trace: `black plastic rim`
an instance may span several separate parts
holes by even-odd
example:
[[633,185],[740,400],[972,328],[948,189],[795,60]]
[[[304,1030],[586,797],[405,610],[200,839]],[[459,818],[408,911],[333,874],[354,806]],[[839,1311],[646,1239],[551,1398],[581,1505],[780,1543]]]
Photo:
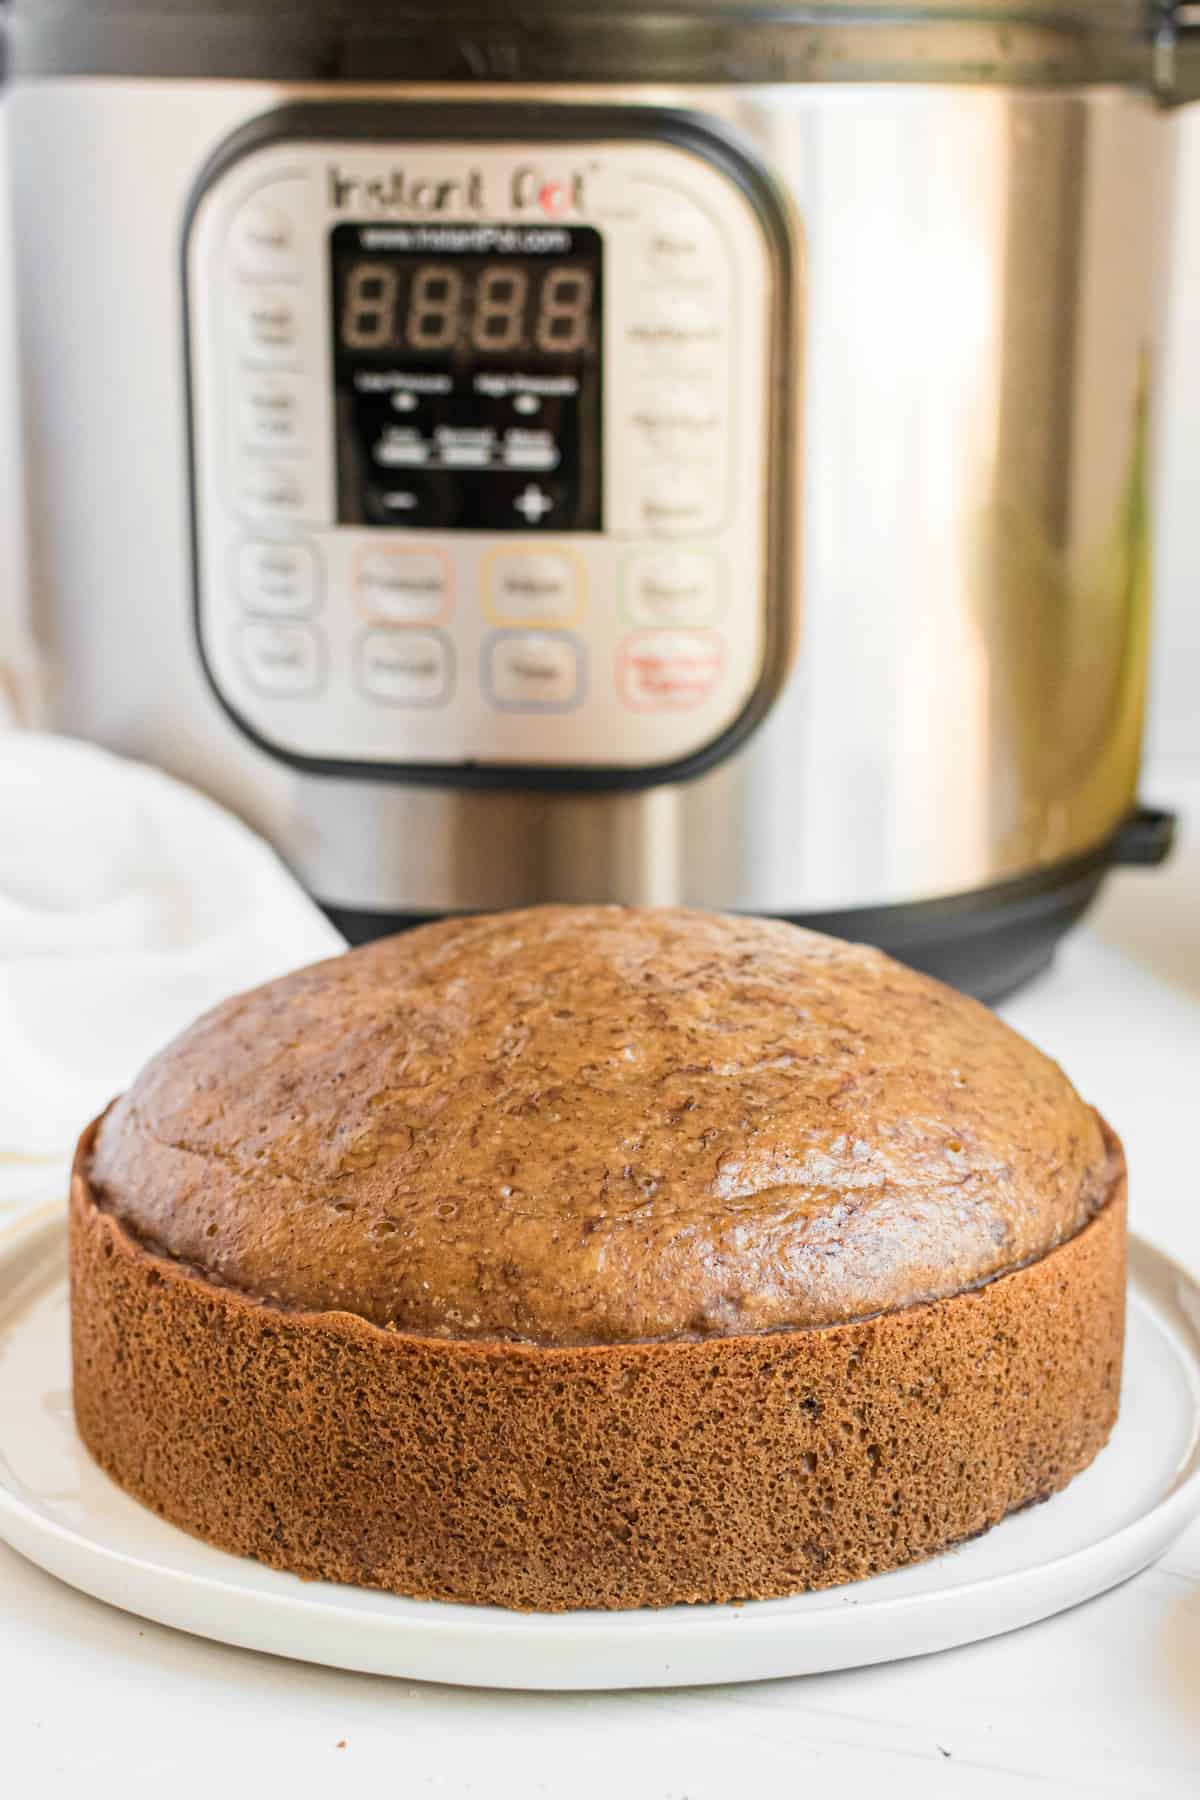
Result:
[[[1107,872],[1115,866],[1157,866],[1171,853],[1175,827],[1174,814],[1141,806],[1131,812],[1109,839],[1092,851],[1019,878],[955,896],[912,903],[830,912],[785,914],[789,922],[857,942],[871,943],[899,960],[991,1005],[1001,1000],[1049,967],[1062,936],[1081,918],[1095,898]],[[429,922],[445,914],[377,913],[326,904],[324,910],[352,946]]]
[[1165,0],[915,0],[581,0],[446,0],[433,5],[407,0],[312,0],[285,8],[276,0],[15,0],[11,30],[14,70],[21,75],[92,75],[260,79],[303,82],[604,82],[968,81],[1042,84],[1117,82],[1154,86],[1175,9]]

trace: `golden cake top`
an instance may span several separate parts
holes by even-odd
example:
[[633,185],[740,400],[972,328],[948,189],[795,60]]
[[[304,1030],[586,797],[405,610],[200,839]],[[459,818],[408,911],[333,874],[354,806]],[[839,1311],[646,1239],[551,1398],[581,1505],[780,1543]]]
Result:
[[96,1197],[146,1243],[249,1295],[290,1308],[349,1311],[387,1327],[448,1337],[572,1344],[751,1333],[843,1321],[959,1292],[1042,1254],[1077,1231],[1107,1197],[1112,1168],[1102,1127],[1058,1067],[982,1006],[874,952],[776,922],[674,909],[548,907],[428,925],[279,979],[215,1008],[154,1058],[101,1124],[90,1172]]

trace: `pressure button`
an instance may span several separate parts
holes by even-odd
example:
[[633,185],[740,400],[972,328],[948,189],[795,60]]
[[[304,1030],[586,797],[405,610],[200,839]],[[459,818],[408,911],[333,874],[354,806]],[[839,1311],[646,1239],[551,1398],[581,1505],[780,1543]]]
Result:
[[230,269],[240,280],[297,280],[301,274],[303,221],[312,215],[306,178],[274,180],[243,201],[232,219],[227,242],[227,255]]
[[251,464],[245,469],[238,491],[239,509],[252,518],[289,518],[302,516],[309,504],[309,495],[301,471],[288,466]]
[[670,381],[649,383],[635,402],[630,417],[649,453],[680,461],[708,461],[722,453],[725,429],[721,411],[709,387]]
[[496,631],[484,645],[484,689],[493,705],[504,710],[539,712],[568,710],[582,699],[583,667],[581,647],[571,634],[560,632]]
[[231,237],[235,265],[240,273],[265,274],[281,274],[292,267],[296,244],[295,229],[290,215],[280,207],[265,201],[257,201],[244,207],[235,220]]
[[287,451],[299,446],[301,435],[300,398],[295,378],[277,374],[257,374],[246,381],[240,396],[240,405],[243,439],[248,448]]
[[250,621],[240,625],[238,645],[241,661],[251,685],[261,694],[279,697],[305,696],[317,692],[321,681],[321,643],[316,628],[308,624]]
[[371,700],[397,706],[430,707],[441,705],[450,697],[453,677],[453,657],[449,640],[440,632],[400,628],[367,630],[360,636],[357,652],[357,670],[360,689]]
[[299,318],[294,300],[288,291],[272,287],[249,287],[243,297],[241,311],[243,346],[248,356],[255,359],[283,360],[295,354],[299,343]]
[[694,367],[709,364],[721,345],[723,333],[720,322],[701,298],[685,293],[658,292],[653,301],[631,319],[627,327],[627,337],[632,345],[643,353],[651,365]]
[[499,625],[569,624],[576,620],[581,605],[580,574],[574,559],[569,554],[538,550],[493,553],[486,567],[484,600],[488,616]]
[[661,550],[635,552],[625,566],[622,588],[626,613],[636,624],[647,627],[672,626],[699,626],[708,624],[719,610],[721,599],[720,569],[716,557],[709,552],[669,548]]
[[286,541],[250,541],[239,546],[237,553],[237,589],[240,600],[248,611],[271,616],[302,616],[313,611],[316,604],[316,568],[314,552],[308,544]]
[[666,204],[656,211],[646,227],[643,238],[643,251],[649,269],[655,276],[683,284],[711,280],[719,252],[719,241],[711,223],[698,208],[682,201],[674,205]]
[[449,572],[445,556],[438,551],[371,549],[361,554],[356,567],[356,591],[361,612],[373,620],[395,623],[432,622],[442,616],[448,600]]
[[665,464],[646,472],[641,491],[640,506],[642,522],[652,533],[662,536],[675,536],[710,529],[719,521],[720,499],[706,472]]

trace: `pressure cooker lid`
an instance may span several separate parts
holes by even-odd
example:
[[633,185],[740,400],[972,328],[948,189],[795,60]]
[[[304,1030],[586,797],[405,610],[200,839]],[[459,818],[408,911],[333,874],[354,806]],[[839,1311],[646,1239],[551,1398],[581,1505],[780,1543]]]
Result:
[[17,73],[255,77],[274,80],[412,80],[718,82],[889,80],[1030,83],[1114,81],[1169,85],[1176,18],[1195,12],[1163,0],[925,0],[817,0],[810,5],[791,0],[295,0],[284,8],[277,0],[11,0],[11,63]]

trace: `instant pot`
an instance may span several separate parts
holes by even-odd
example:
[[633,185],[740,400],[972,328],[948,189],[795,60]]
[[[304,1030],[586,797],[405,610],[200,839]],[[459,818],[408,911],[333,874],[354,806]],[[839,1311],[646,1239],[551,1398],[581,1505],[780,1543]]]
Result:
[[778,5],[776,0],[438,0],[15,0],[9,17],[9,108],[34,603],[59,725],[168,766],[258,823],[353,940],[431,915],[552,900],[671,902],[772,913],[871,941],[989,998],[1041,967],[1112,863],[1159,858],[1170,821],[1136,804],[1150,596],[1149,484],[1176,103],[1200,88],[1200,7],[1126,0]]

